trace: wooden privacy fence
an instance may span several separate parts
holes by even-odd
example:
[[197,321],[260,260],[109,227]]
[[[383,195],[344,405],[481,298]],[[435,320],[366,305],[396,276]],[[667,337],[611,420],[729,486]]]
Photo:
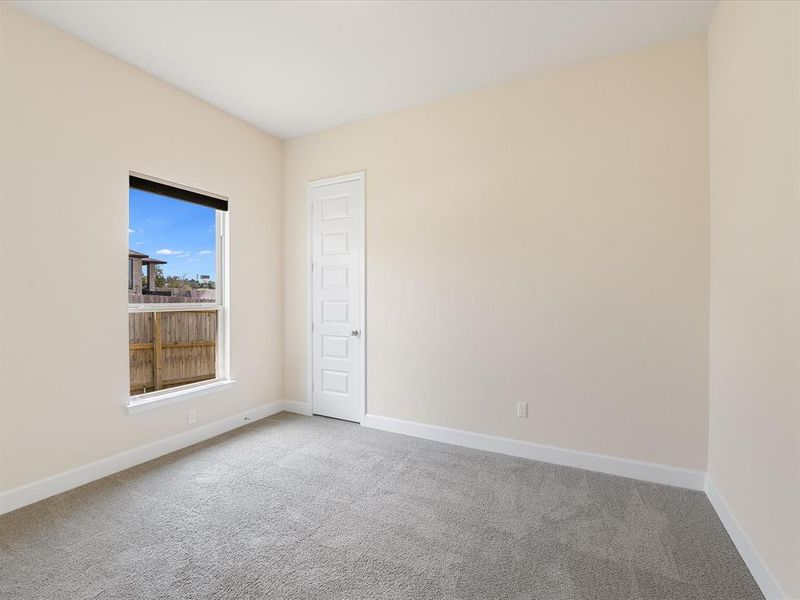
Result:
[[130,391],[131,395],[153,391],[215,378],[216,367],[217,312],[213,310],[197,311],[177,311],[129,313],[129,335]]

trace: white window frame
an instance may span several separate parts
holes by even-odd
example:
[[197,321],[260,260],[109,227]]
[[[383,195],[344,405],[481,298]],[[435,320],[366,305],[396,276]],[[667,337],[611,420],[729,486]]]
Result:
[[[215,210],[216,245],[216,280],[215,284],[216,298],[213,303],[156,303],[128,304],[128,313],[204,311],[214,310],[217,314],[217,331],[216,378],[131,396],[127,397],[126,406],[130,412],[138,412],[223,389],[234,383],[230,375],[230,335],[229,331],[230,311],[229,276],[229,216],[227,211]],[[193,191],[227,200],[228,198],[197,189],[131,171],[131,175],[144,178],[175,187]]]

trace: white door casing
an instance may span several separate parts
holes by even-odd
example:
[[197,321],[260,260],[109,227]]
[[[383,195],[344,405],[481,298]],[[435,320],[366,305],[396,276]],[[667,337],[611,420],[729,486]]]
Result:
[[312,413],[361,423],[365,412],[364,329],[364,173],[309,183],[310,225],[310,361],[310,392]]

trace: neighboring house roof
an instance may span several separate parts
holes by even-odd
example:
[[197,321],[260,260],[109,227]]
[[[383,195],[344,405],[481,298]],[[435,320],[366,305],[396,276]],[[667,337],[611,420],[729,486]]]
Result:
[[159,259],[149,257],[149,255],[131,250],[129,248],[129,258],[134,258],[141,259],[143,264],[167,264],[167,261]]

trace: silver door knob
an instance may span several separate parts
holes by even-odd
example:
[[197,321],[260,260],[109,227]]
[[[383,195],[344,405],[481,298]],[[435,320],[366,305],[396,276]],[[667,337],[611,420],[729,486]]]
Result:
[[359,336],[361,332],[359,329],[353,329],[351,332],[351,336]]

